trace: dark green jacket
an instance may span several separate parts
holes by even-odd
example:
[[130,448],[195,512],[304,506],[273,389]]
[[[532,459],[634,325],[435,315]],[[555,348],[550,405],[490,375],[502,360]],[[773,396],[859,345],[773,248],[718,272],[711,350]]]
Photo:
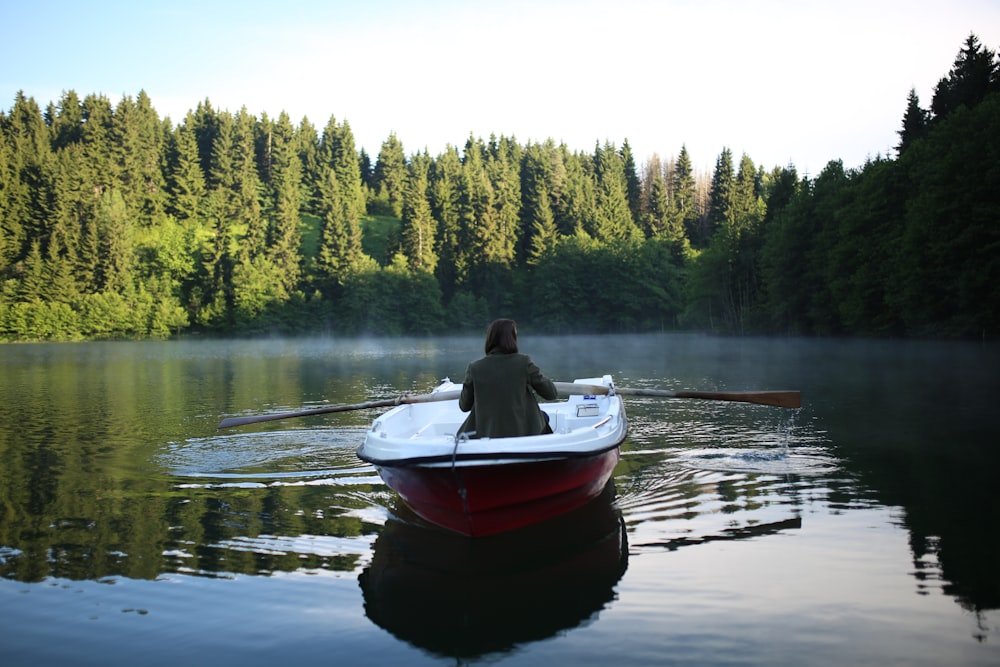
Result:
[[495,437],[506,437],[541,434],[546,430],[547,422],[538,404],[535,392],[544,399],[555,400],[558,394],[553,382],[545,377],[529,356],[517,353],[507,354],[492,352],[468,366],[459,402],[462,411],[472,411],[457,433],[467,433],[472,438]]

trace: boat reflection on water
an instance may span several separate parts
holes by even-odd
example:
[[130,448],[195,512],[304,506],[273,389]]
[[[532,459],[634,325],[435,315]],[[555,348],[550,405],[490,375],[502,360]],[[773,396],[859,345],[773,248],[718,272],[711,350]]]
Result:
[[359,576],[368,618],[400,639],[433,653],[453,657],[472,657],[511,650],[520,644],[541,640],[577,626],[598,614],[615,596],[615,587],[627,568],[628,550],[622,514],[614,503],[615,489],[610,482],[599,497],[573,512],[516,531],[472,539],[439,529],[418,518],[402,504],[375,541],[372,562]]

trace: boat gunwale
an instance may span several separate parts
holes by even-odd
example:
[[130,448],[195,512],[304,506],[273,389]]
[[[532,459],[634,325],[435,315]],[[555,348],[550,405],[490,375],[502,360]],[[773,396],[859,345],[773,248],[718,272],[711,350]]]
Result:
[[362,461],[377,466],[391,468],[428,466],[441,463],[446,464],[473,463],[480,462],[484,465],[508,465],[521,462],[527,463],[545,460],[553,460],[597,457],[620,447],[627,434],[627,425],[622,430],[621,438],[614,443],[595,449],[571,451],[559,450],[537,451],[510,450],[483,452],[440,454],[402,458],[380,459],[362,453],[364,444],[358,447],[356,454]]

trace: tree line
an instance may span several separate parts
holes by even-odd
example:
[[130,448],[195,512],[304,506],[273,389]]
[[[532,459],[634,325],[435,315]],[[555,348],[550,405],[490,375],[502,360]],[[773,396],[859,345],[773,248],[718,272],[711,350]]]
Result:
[[514,137],[467,138],[463,147],[407,155],[400,139],[391,133],[374,159],[356,146],[349,122],[331,117],[321,132],[305,117],[296,126],[284,111],[276,118],[218,110],[206,98],[177,125],[158,115],[144,91],[113,103],[104,95],[67,92],[44,108],[20,91],[9,112],[0,112],[0,336],[5,340],[63,340],[117,337],[164,337],[184,332],[261,333],[426,334],[478,330],[494,316],[510,315],[539,332],[610,332],[689,329],[741,334],[986,337],[997,332],[1000,274],[1000,71],[996,54],[970,33],[926,110],[910,91],[894,156],[876,156],[855,170],[833,160],[814,178],[800,176],[793,164],[768,170],[723,148],[710,175],[695,173],[686,147],[667,160],[654,155],[639,166],[629,144],[596,143],[592,152],[574,151],[551,140],[519,144]]

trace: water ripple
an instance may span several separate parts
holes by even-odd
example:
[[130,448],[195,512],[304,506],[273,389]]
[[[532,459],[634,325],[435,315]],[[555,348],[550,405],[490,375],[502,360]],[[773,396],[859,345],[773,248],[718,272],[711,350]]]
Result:
[[619,496],[617,500],[630,534],[629,539],[630,551],[635,553],[666,548],[672,550],[684,546],[720,540],[749,538],[795,528],[801,526],[803,483],[801,478],[723,468],[717,469],[686,465],[683,458],[688,455],[675,453],[642,470],[616,480]]
[[194,438],[171,444],[158,457],[158,462],[173,475],[184,477],[243,480],[249,483],[303,483],[288,480],[314,479],[313,483],[323,483],[315,478],[332,478],[358,475],[371,476],[374,469],[360,463],[354,453],[364,434],[361,428],[341,428],[337,429],[304,429],[215,435],[203,438]]

